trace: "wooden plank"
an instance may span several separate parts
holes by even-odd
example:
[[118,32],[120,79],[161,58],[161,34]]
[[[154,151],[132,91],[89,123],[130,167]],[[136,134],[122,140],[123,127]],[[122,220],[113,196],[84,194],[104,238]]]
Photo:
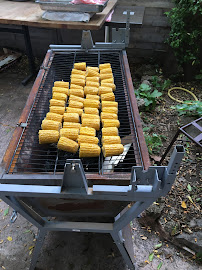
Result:
[[99,30],[103,25],[108,14],[112,11],[116,4],[118,0],[109,0],[109,1],[105,9],[100,13],[94,15],[91,19],[89,23],[79,22],[69,22],[49,21],[43,20],[41,17],[44,11],[40,9],[39,4],[32,2],[15,2],[4,0],[0,0],[0,22],[1,24],[24,25],[36,27],[53,28],[71,29],[90,30]]

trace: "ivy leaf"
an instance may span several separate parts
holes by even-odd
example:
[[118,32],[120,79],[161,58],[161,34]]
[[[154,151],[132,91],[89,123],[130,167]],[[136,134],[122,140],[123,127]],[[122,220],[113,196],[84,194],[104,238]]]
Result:
[[160,262],[158,266],[157,265],[157,270],[160,270],[161,266],[162,268],[163,262]]
[[9,206],[4,212],[4,216],[7,216],[9,212]]
[[192,190],[192,188],[190,184],[187,185],[187,189],[190,193]]
[[151,253],[149,256],[149,261],[152,262],[154,257],[154,253]]

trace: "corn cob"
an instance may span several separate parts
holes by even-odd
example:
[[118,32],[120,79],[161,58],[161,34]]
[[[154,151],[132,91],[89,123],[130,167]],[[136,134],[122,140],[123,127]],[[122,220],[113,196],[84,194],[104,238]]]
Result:
[[57,87],[53,87],[52,90],[53,94],[55,92],[63,93],[67,95],[68,95],[68,93],[69,89],[67,88]]
[[44,130],[55,130],[59,131],[59,130],[61,127],[61,123],[56,121],[45,119],[42,121],[41,128]]
[[59,81],[55,81],[54,83],[54,87],[60,87],[65,88],[69,88],[69,82]]
[[109,93],[103,94],[101,96],[101,101],[115,101],[115,96],[113,92]]
[[87,81],[86,84],[86,86],[94,87],[98,88],[100,84],[98,83],[100,82]]
[[96,95],[98,94],[98,88],[97,87],[93,87],[85,86],[84,89],[84,94],[87,95],[87,94]]
[[101,85],[103,83],[113,83],[114,85],[114,78],[112,77],[113,78],[104,79],[101,81]]
[[80,158],[89,157],[98,157],[100,154],[101,150],[99,146],[95,144],[81,143],[80,146],[79,156]]
[[85,80],[85,75],[76,74],[72,74],[71,76],[71,80],[74,79],[78,79]]
[[87,94],[86,97],[86,99],[91,99],[98,100],[99,102],[100,98],[98,95],[95,95]]
[[98,144],[99,141],[97,137],[83,135],[79,135],[77,140],[79,145],[82,143],[97,144]]
[[72,89],[72,87],[69,91],[69,95],[71,96],[72,95],[82,97],[84,97],[84,91],[80,89]]
[[69,101],[72,100],[79,102],[80,102],[84,103],[84,99],[81,97],[73,95],[72,94],[69,98]]
[[83,118],[82,121],[82,127],[90,127],[95,129],[95,130],[99,131],[100,127],[100,119],[99,119]]
[[84,118],[95,119],[99,119],[100,122],[100,116],[99,115],[95,115],[91,114],[82,113],[81,120],[82,118],[82,122]]
[[80,117],[82,115],[83,111],[82,109],[76,108],[67,107],[66,109],[66,113],[78,113]]
[[53,113],[60,114],[58,115],[63,115],[65,111],[65,107],[53,106],[50,107],[50,112]]
[[99,115],[99,112],[97,108],[86,107],[85,106],[84,111],[86,114],[90,114]]
[[78,85],[74,84],[71,84],[70,87],[70,89],[78,89],[83,90],[83,86]]
[[83,107],[83,103],[81,102],[76,101],[72,100],[70,100],[69,103],[69,107],[75,108],[79,108],[82,109]]
[[100,74],[107,74],[112,73],[112,68],[108,68],[100,70]]
[[108,87],[106,87],[100,86],[99,89],[99,95],[100,95],[108,93],[113,92],[112,88]]
[[102,139],[102,143],[103,145],[108,144],[108,145],[113,144],[121,144],[121,138],[118,136],[103,136]]
[[109,68],[111,68],[111,64],[110,63],[106,63],[104,64],[100,64],[99,67],[100,71],[101,70]]
[[57,143],[59,139],[59,132],[55,130],[39,130],[39,144],[44,144]]
[[70,122],[63,122],[63,128],[76,128],[80,129],[81,124],[80,123]]
[[102,122],[104,128],[107,127],[115,127],[119,128],[120,127],[120,123],[119,120],[111,119],[103,119]]
[[99,72],[99,68],[97,67],[95,67],[87,66],[86,70],[88,71],[89,70],[93,70],[97,72]]
[[86,77],[86,82],[92,81],[93,82],[98,82],[99,84],[99,77]]
[[71,74],[74,75],[72,74],[84,75],[84,77],[86,72],[81,70],[76,69],[72,69],[72,70]]
[[74,84],[79,85],[83,87],[85,86],[85,80],[83,79],[78,79],[74,77],[74,78],[71,79],[71,84]]
[[106,79],[110,79],[113,78],[113,74],[112,73],[108,73],[106,74],[100,74],[100,79],[101,81]]
[[46,115],[46,119],[49,120],[51,120],[56,121],[61,123],[63,118],[63,115],[57,114],[58,113],[48,112]]
[[100,76],[99,72],[96,72],[96,71],[92,69],[88,69],[86,73],[86,77],[99,77]]
[[67,99],[67,95],[62,93],[54,92],[53,95],[53,99],[64,100],[66,103]]
[[80,130],[80,135],[93,136],[95,137],[96,135],[96,130],[94,128],[86,127],[81,127]]
[[103,138],[105,136],[118,136],[118,128],[116,127],[108,127],[106,128],[102,128],[102,134]]
[[85,71],[86,69],[86,62],[82,62],[78,63],[75,63],[74,65],[74,69],[83,70]]
[[64,107],[65,105],[65,101],[61,100],[54,99],[50,99],[49,103],[50,101],[50,106],[57,106]]
[[60,137],[60,138],[57,145],[58,149],[69,152],[74,153],[76,153],[78,151],[78,147],[79,147],[77,143],[74,141],[65,137]]
[[105,119],[112,119],[117,120],[118,119],[117,114],[109,113],[102,112],[101,115],[101,121],[103,121]]
[[62,128],[60,131],[60,137],[66,137],[72,140],[76,141],[78,137],[79,133],[79,128]]
[[72,122],[79,123],[79,114],[77,113],[64,113],[64,122]]
[[116,85],[113,83],[109,83],[103,82],[106,80],[102,80],[101,82],[101,86],[104,87],[108,87],[112,88],[113,91],[117,90],[116,89]]
[[103,107],[102,110],[102,112],[116,114],[118,113],[118,108],[116,107]]
[[97,108],[97,110],[100,106],[100,102],[98,100],[86,99],[84,101],[84,107],[88,107]]
[[118,102],[112,101],[102,101],[102,108],[107,107],[117,107],[118,109]]
[[104,157],[113,156],[117,156],[122,154],[124,150],[124,148],[122,144],[105,144],[102,148],[102,150]]

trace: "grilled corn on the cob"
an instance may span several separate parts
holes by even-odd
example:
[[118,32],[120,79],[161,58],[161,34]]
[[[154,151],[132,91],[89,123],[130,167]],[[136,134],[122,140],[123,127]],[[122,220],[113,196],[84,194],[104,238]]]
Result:
[[79,156],[80,158],[89,157],[98,157],[100,154],[101,150],[99,146],[95,144],[83,143],[80,144]]
[[79,133],[79,128],[63,128],[61,129],[60,130],[60,137],[66,137],[72,140],[76,141],[78,137]]
[[102,112],[101,113],[101,121],[103,121],[105,119],[112,119],[117,120],[118,119],[117,114]]
[[99,102],[100,98],[98,95],[95,95],[87,94],[86,97],[86,99],[91,99],[98,100]]
[[53,94],[55,92],[63,93],[67,95],[68,95],[68,93],[69,89],[67,88],[57,87],[53,87],[52,90]]
[[81,124],[80,123],[70,122],[63,122],[63,128],[76,128],[80,129]]
[[93,95],[97,95],[98,93],[98,88],[96,87],[85,86],[84,89],[84,94],[87,95],[88,94]]
[[69,113],[64,113],[64,122],[72,122],[79,123],[79,114],[77,113],[71,113],[67,112]]
[[99,67],[100,70],[107,69],[107,68],[111,68],[111,64],[109,63],[103,63],[105,64],[100,64]]
[[48,112],[46,115],[46,119],[49,120],[51,120],[56,121],[61,123],[63,118],[63,115],[57,114],[58,113]]
[[112,69],[110,68],[106,68],[101,70],[100,69],[100,74],[107,74],[112,73]]
[[60,87],[69,88],[69,82],[59,81],[55,81],[54,83],[54,87]]
[[79,145],[82,143],[99,144],[97,143],[99,142],[98,138],[93,136],[79,135],[77,140]]
[[95,137],[96,135],[96,130],[94,128],[86,127],[81,127],[80,130],[80,135],[93,136]]
[[99,77],[100,75],[98,72],[92,69],[88,69],[86,73],[86,77]]
[[73,68],[71,74],[74,75],[72,74],[84,75],[84,77],[86,72],[82,70],[74,69]]
[[103,119],[102,122],[104,128],[107,127],[115,127],[119,128],[120,127],[120,123],[119,120],[111,119]]
[[93,128],[98,131],[99,131],[100,127],[100,119],[83,118],[82,121],[82,127],[89,127]]
[[102,110],[102,112],[116,114],[118,113],[118,108],[116,107],[103,107]]
[[112,101],[102,101],[102,108],[107,107],[117,107],[118,109],[118,102]]
[[106,87],[100,86],[99,89],[99,95],[100,95],[113,92],[112,88],[108,87]]
[[114,78],[112,77],[113,78],[104,79],[101,81],[101,85],[103,83],[113,83],[114,85]]
[[69,152],[74,153],[76,153],[78,149],[79,145],[74,141],[68,138],[64,137],[60,137],[60,138],[57,145],[58,149]]
[[65,107],[54,106],[50,106],[50,112],[58,114],[63,115],[65,111]]
[[97,110],[100,106],[100,102],[98,100],[86,99],[84,101],[84,107],[88,107],[97,108]]
[[87,66],[86,70],[88,71],[89,70],[93,70],[97,72],[99,72],[99,68],[97,67]]
[[109,93],[103,94],[101,96],[101,101],[115,101],[115,96],[113,92]]
[[67,95],[63,93],[54,92],[53,95],[53,99],[62,100],[64,100],[66,103],[67,99]]
[[110,79],[113,78],[113,74],[112,73],[108,73],[106,74],[100,74],[100,79],[101,81],[106,79]]
[[99,83],[99,77],[86,77],[86,82],[89,82],[90,81]]
[[105,136],[118,136],[118,128],[116,127],[108,127],[106,128],[102,128],[102,134],[103,138]]
[[78,113],[80,117],[82,115],[83,111],[82,109],[76,108],[67,107],[66,109],[66,113]]
[[98,88],[100,84],[98,83],[100,82],[88,81],[86,82],[86,86],[89,86]]
[[44,144],[57,143],[59,139],[59,132],[55,130],[39,130],[39,144]]
[[83,103],[81,102],[76,101],[72,100],[70,100],[69,103],[69,107],[75,108],[79,108],[82,109],[83,107]]
[[50,99],[49,103],[50,101],[50,106],[57,106],[64,107],[65,105],[65,101],[61,100],[54,99]]
[[72,95],[82,97],[84,97],[84,91],[81,89],[75,89],[77,88],[73,89],[71,88],[69,91],[69,95],[71,96]]
[[78,96],[72,95],[69,97],[69,101],[72,100],[79,102],[85,103],[84,102],[84,98]]
[[70,88],[71,89],[78,89],[83,90],[83,86],[78,85],[74,84],[71,83]]
[[81,120],[82,118],[82,122],[84,118],[95,119],[99,119],[100,122],[100,116],[99,115],[95,115],[91,114],[82,113]]
[[82,62],[78,63],[75,63],[74,65],[74,69],[83,70],[85,71],[86,69],[86,62]]
[[118,136],[103,136],[102,139],[102,143],[103,145],[107,144],[111,145],[109,144],[121,144],[121,138]]
[[85,75],[76,74],[72,74],[71,77],[71,81],[74,77],[74,79],[80,79],[85,80]]
[[46,119],[45,118],[42,122],[41,127],[43,130],[55,130],[59,131],[61,127],[61,123],[60,122]]
[[99,115],[99,112],[97,108],[85,107],[84,106],[84,111],[86,114],[90,114]]
[[122,154],[124,150],[124,148],[122,144],[105,144],[102,148],[102,150],[104,157],[113,156],[117,156]]
[[103,87],[108,87],[112,88],[113,91],[117,90],[116,89],[116,85],[113,83],[107,83],[103,81],[105,80],[102,80],[101,85]]
[[71,80],[71,84],[74,84],[79,85],[83,87],[85,86],[85,79],[81,79],[73,77]]

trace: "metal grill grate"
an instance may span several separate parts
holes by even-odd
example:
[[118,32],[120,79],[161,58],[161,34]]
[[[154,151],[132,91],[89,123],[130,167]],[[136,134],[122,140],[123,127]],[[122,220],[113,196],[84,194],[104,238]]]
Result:
[[[118,172],[131,172],[131,167],[137,165],[137,159],[141,164],[141,158],[131,111],[124,71],[122,64],[122,52],[101,52],[84,53],[82,52],[69,52],[55,53],[49,62],[49,69],[46,71],[45,76],[39,89],[28,120],[28,126],[23,131],[8,171],[8,173],[51,173],[53,174],[64,171],[64,166],[66,159],[79,158],[79,154],[72,154],[58,150],[57,149],[56,145],[39,145],[38,140],[38,131],[40,128],[41,123],[49,109],[49,99],[51,99],[54,81],[59,80],[70,81],[70,77],[71,71],[75,62],[85,62],[90,66],[97,66],[101,63],[111,62],[115,83],[117,88],[115,92],[115,98],[119,105],[118,109],[119,109],[118,117],[120,122],[119,134],[123,142],[125,151],[121,156],[104,159],[104,158],[101,154],[99,158],[85,158],[81,159],[85,172],[103,174]],[[97,135],[101,142],[101,130],[97,134]]]

